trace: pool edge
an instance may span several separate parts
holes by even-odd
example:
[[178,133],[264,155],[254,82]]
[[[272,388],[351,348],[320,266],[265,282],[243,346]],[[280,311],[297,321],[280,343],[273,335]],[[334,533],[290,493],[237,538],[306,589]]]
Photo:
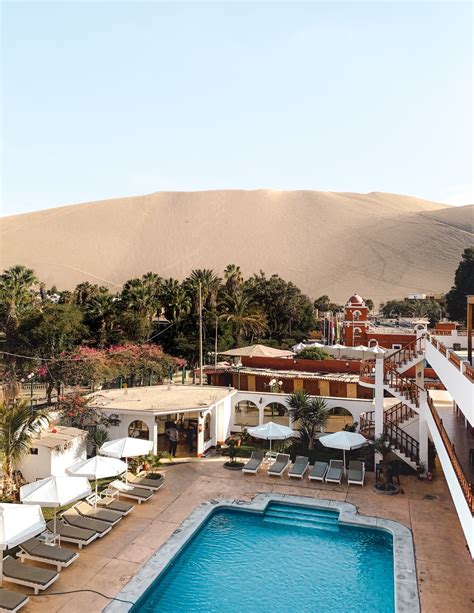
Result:
[[165,542],[148,560],[139,571],[122,589],[115,597],[131,603],[113,601],[103,609],[103,613],[127,613],[151,584],[168,565],[217,508],[245,509],[247,511],[264,512],[270,502],[283,502],[309,507],[339,511],[339,521],[344,524],[387,531],[392,535],[393,541],[395,612],[396,613],[420,613],[420,606],[413,538],[411,530],[398,522],[359,514],[356,506],[350,503],[289,494],[259,493],[252,500],[230,499],[214,499],[203,502],[195,508]]

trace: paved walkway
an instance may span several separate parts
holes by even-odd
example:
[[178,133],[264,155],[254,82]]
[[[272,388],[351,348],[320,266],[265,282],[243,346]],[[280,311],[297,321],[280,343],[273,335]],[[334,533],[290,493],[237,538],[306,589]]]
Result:
[[[443,477],[439,476],[431,482],[418,481],[413,477],[401,477],[403,494],[392,497],[381,496],[372,491],[373,474],[368,473],[366,486],[332,486],[279,478],[271,478],[264,474],[252,476],[223,469],[223,457],[214,457],[165,468],[166,480],[164,487],[148,502],[138,506],[114,528],[111,533],[82,550],[79,559],[69,568],[62,571],[59,580],[45,593],[86,589],[97,590],[111,596],[115,595],[196,506],[204,500],[214,498],[250,498],[259,492],[291,493],[346,501],[357,505],[361,513],[396,520],[411,528],[414,534],[422,612],[427,613],[471,613],[474,609],[474,566],[466,549],[462,532]],[[85,613],[100,612],[108,601],[102,597],[89,591],[60,596],[31,596],[30,604],[22,610],[26,613]],[[5,583],[5,587],[22,591],[20,587]]]

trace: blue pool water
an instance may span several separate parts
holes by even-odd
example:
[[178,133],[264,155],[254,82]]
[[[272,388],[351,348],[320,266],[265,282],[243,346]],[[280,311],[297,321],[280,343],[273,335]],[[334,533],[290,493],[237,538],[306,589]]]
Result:
[[235,510],[219,509],[209,519],[173,562],[150,587],[133,608],[133,612],[204,613],[394,613],[394,588],[392,536],[383,531],[339,525],[337,512],[271,503],[264,514]]

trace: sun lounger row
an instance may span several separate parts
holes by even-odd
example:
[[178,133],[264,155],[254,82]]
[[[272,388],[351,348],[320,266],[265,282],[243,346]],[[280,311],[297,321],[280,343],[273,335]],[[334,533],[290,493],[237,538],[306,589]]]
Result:
[[[64,511],[56,522],[51,520],[47,524],[47,528],[50,532],[59,536],[60,541],[73,543],[80,549],[99,538],[103,538],[118,523],[133,510],[134,504],[117,498],[121,496],[135,500],[140,503],[148,500],[163,486],[164,478],[137,477],[128,473],[126,482],[119,480],[112,481],[106,490],[98,495],[92,495]],[[60,570],[71,565],[78,558],[79,553],[54,545],[46,544],[37,538],[32,538],[19,545],[18,559],[8,556],[3,559],[3,578],[7,581],[32,588],[35,594],[46,589],[58,579]],[[25,595],[0,588],[0,613],[3,611],[16,612],[30,600]],[[54,566],[57,570],[50,570],[25,564],[25,559]]]
[[[288,469],[287,475],[291,478],[297,478],[302,479],[309,468],[309,480],[341,484],[344,472],[343,460],[331,460],[329,464],[325,462],[316,462],[310,470],[309,458],[305,456],[297,456],[293,464],[290,465],[290,456],[287,454],[278,454],[274,462],[268,469],[267,474],[273,476],[283,476],[284,472]],[[363,485],[365,476],[365,466],[363,462],[359,461],[351,461],[349,464],[348,475],[348,484],[356,484]],[[263,452],[253,452],[250,459],[241,471],[250,474],[256,474],[264,460],[264,456]]]

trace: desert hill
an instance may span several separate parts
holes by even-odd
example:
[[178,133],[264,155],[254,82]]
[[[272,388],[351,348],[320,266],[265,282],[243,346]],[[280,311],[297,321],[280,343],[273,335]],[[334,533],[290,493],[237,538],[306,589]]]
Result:
[[473,243],[474,206],[454,207],[405,196],[383,193],[358,194],[310,191],[243,190],[218,190],[203,192],[162,192],[149,195],[92,202],[7,217],[1,220],[1,269],[20,263],[32,267],[46,284],[68,289],[85,280],[117,289],[126,280],[152,270],[164,277],[185,278],[193,268],[208,267],[220,272],[229,263],[239,264],[246,276],[263,269],[269,275],[276,273],[294,282],[313,298],[325,293],[338,302],[347,299],[354,291],[378,301],[414,293],[439,293],[449,289],[463,249]]

